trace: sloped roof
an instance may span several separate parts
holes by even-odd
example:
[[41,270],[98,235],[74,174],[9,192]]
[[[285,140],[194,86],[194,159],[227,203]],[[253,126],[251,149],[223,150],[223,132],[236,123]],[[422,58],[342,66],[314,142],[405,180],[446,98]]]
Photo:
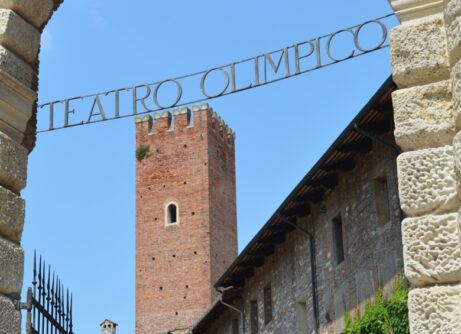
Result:
[[391,98],[391,94],[396,88],[391,76],[384,83],[365,106],[350,123],[314,166],[299,183],[283,202],[268,221],[233,262],[230,266],[214,285],[216,288],[225,287],[242,287],[246,278],[252,277],[255,268],[263,265],[265,257],[274,253],[276,245],[284,242],[287,233],[296,228],[281,221],[280,216],[289,217],[310,214],[310,204],[321,202],[338,183],[338,172],[352,170],[355,166],[354,157],[358,154],[365,153],[372,150],[374,141],[363,133],[370,133],[375,134],[386,133],[393,129],[393,112]]
[[104,321],[100,323],[100,327],[101,326],[106,323],[109,323],[115,325],[113,326],[118,326],[118,324],[108,319],[105,319]]

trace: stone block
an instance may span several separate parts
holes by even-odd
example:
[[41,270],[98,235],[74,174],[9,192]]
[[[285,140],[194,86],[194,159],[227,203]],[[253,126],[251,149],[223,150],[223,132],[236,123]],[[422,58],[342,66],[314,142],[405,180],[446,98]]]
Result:
[[8,298],[4,296],[0,295],[0,334],[20,334],[21,330],[20,331],[21,321],[21,315],[20,311],[16,310],[12,301]]
[[395,91],[392,96],[394,109],[395,137],[397,144],[405,151],[431,147],[436,147],[451,144],[456,131],[452,99],[452,89],[451,80],[448,80],[439,82]]
[[414,289],[410,291],[408,300],[410,327],[410,332],[420,334],[438,334],[461,333],[461,285],[447,286],[441,285],[432,287]]
[[461,2],[458,0],[445,0],[446,4],[445,3],[444,15],[444,19],[446,24],[449,24],[456,20],[460,15],[461,17]]
[[452,69],[451,73],[453,106],[457,129],[461,129],[461,60],[456,63]]
[[37,57],[40,43],[40,32],[33,26],[27,22],[12,10],[0,8],[0,43],[15,53],[21,58],[25,59],[27,62],[31,63],[35,61]]
[[453,147],[451,146],[444,146],[439,148],[424,149],[416,151],[402,153],[397,159],[399,192],[401,201],[401,206],[405,213],[410,216],[418,216],[430,213],[441,213],[457,211],[460,205],[460,201],[457,195]]
[[0,269],[1,267],[0,276],[0,293],[13,296],[18,299],[20,297],[23,279],[24,263],[24,254],[23,249],[19,246],[0,237]]
[[13,10],[25,18],[30,22],[37,28],[41,28],[47,21],[52,14],[54,6],[54,0],[0,0],[0,8],[7,8]]
[[460,222],[456,213],[451,214],[437,215],[430,215],[414,218],[406,218],[402,223],[402,233],[404,253],[405,274],[412,284],[418,286],[422,286],[430,284],[451,283],[461,281],[461,237]]
[[0,70],[6,72],[10,75],[28,88],[32,88],[34,80],[35,74],[31,66],[23,60],[17,56],[11,51],[4,47],[5,46],[0,45]]
[[447,33],[448,49],[450,61],[451,64],[455,64],[459,60],[461,59],[461,16],[451,23],[452,24],[447,25]]
[[18,243],[21,239],[24,221],[24,201],[19,196],[12,192],[7,189],[0,186],[0,235],[11,241]]
[[4,134],[0,132],[0,184],[9,189],[15,192],[18,192],[25,187],[27,174],[27,165],[28,153],[26,149],[18,143],[14,141]]
[[447,48],[447,41],[445,28],[443,18],[440,16],[433,17],[398,26],[391,31],[390,41],[391,51],[391,58],[393,69],[393,78],[397,85],[402,88],[448,79],[450,75],[450,67]]
[[450,55],[450,61],[453,66],[461,57],[461,2],[458,0],[446,0],[446,3],[444,13],[445,24],[447,28],[448,46],[448,51]]
[[447,31],[448,45],[448,49],[450,57],[450,61],[452,65],[461,59],[461,2],[458,0],[450,0],[446,5],[444,12],[444,17]]
[[457,187],[458,195],[461,199],[461,132],[458,132],[455,136],[453,140],[454,156],[455,176],[456,174]]
[[19,143],[23,142],[24,137],[29,119],[32,115],[33,104],[36,99],[36,93],[21,83],[3,70],[0,70],[0,82],[3,82],[0,86],[0,112],[1,116],[0,121],[0,131],[8,135],[12,139]]

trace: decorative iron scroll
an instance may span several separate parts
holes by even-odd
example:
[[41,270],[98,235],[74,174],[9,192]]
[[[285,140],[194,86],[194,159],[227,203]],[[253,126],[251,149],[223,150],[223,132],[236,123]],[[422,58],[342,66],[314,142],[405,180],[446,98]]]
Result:
[[49,265],[48,268],[40,255],[38,262],[34,251],[34,262],[32,288],[28,288],[26,307],[27,311],[26,330],[26,334],[73,334],[72,305],[72,296],[68,289],[64,289],[59,277],[52,273]]
[[[388,33],[393,13],[346,29],[342,29],[333,33],[297,43],[277,50],[202,71],[152,83],[116,89],[104,92],[58,100],[39,105],[39,127],[37,132],[41,132],[139,115],[200,102],[258,87],[309,72],[388,47]],[[339,49],[338,45],[347,47],[346,51]]]

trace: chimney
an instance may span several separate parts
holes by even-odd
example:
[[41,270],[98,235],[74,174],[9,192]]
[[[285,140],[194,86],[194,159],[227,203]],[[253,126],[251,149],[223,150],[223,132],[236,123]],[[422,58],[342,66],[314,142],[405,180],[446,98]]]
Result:
[[101,330],[101,334],[116,334],[116,327],[119,325],[114,322],[110,320],[106,319],[100,324]]

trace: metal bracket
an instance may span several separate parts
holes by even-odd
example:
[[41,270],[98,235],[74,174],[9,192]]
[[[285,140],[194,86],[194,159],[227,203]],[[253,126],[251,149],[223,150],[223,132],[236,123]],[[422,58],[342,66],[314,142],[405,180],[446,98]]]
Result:
[[30,305],[26,302],[22,302],[19,300],[13,300],[13,303],[15,307],[15,309],[19,311],[24,310],[29,310],[31,309]]

